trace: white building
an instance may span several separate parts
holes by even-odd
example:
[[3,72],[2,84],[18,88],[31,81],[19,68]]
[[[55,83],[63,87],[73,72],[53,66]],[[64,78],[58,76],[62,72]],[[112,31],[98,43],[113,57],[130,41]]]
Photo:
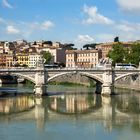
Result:
[[42,55],[38,54],[29,54],[29,67],[36,67],[37,62],[41,59],[42,59]]

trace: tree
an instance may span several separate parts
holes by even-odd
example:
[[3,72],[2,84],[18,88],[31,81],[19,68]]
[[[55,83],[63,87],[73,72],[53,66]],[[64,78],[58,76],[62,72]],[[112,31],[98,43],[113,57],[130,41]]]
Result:
[[114,44],[112,50],[109,51],[108,56],[110,58],[113,60],[113,65],[115,65],[115,63],[124,63],[125,59],[126,56],[124,55],[126,55],[125,52],[125,51],[122,44],[120,43],[116,43],[118,44]]
[[139,65],[140,59],[140,43],[135,43],[132,45],[132,49],[131,49],[129,54],[128,57],[128,61],[133,64],[138,65]]
[[86,44],[82,47],[85,48],[87,50],[89,50],[89,47],[91,49],[95,49],[96,45],[100,45],[96,43],[91,43],[93,44]]
[[75,45],[72,43],[64,43],[66,44],[62,44],[61,43],[62,47],[69,49],[70,50],[76,49],[72,47]]
[[52,46],[52,41],[44,41],[43,44],[46,44]]
[[119,42],[119,37],[118,36],[114,38],[114,42]]
[[45,60],[45,64],[51,63],[49,62],[51,61],[53,57],[49,51],[45,51],[47,52],[43,52],[43,56]]

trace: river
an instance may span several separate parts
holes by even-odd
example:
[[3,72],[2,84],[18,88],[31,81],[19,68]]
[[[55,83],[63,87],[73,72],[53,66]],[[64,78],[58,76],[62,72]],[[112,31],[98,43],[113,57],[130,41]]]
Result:
[[49,96],[45,96],[42,98],[34,98],[32,91],[33,86],[25,87],[24,85],[12,86],[8,85],[0,88],[1,92],[6,92],[7,90],[9,95],[0,97],[0,140],[94,140],[133,140],[140,140],[140,93],[134,91],[120,90],[116,90],[117,94],[110,97],[104,97],[100,95],[94,94],[94,89],[81,86],[72,87],[64,86],[54,86],[52,85],[48,87],[48,92]]

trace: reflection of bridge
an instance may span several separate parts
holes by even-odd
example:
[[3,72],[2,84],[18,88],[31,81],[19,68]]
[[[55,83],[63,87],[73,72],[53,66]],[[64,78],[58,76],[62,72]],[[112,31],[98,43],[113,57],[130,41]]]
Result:
[[[108,129],[111,129],[113,124],[122,125],[123,125],[123,122],[131,121],[131,123],[136,121],[136,117],[137,115],[138,120],[140,117],[137,113],[138,110],[140,110],[140,100],[139,96],[135,96],[138,100],[137,99],[136,104],[138,104],[138,109],[136,109],[136,115],[132,114],[131,113],[129,109],[126,114],[126,112],[121,110],[125,108],[125,111],[127,106],[133,102],[131,100],[129,103],[129,99],[121,96],[122,97],[116,97],[115,100],[116,100],[114,104],[114,98],[110,98],[94,94],[92,98],[90,97],[88,101],[88,95],[82,96],[82,94],[80,95],[71,95],[63,96],[65,95],[57,96],[53,96],[49,98],[49,102],[46,102],[46,99],[39,98],[35,98],[35,101],[33,98],[21,97],[17,97],[16,100],[12,99],[11,100],[7,99],[7,104],[4,103],[6,102],[0,102],[2,106],[2,103],[4,108],[11,108],[11,114],[16,105],[18,111],[24,110],[24,112],[14,114],[11,116],[4,117],[4,118],[0,117],[0,121],[4,121],[8,122],[14,120],[18,121],[22,120],[23,121],[32,120],[36,121],[37,127],[42,129],[47,121],[51,120],[56,121],[60,121],[72,119],[93,120],[101,121]],[[125,104],[122,104],[122,109],[119,107],[118,106],[121,101]],[[31,106],[35,107],[31,109]],[[25,107],[27,111],[25,113]],[[29,106],[30,110],[27,109]],[[131,96],[132,97],[135,95]],[[85,111],[88,110],[87,112]]]
[[131,75],[138,75],[139,80],[140,78],[140,69],[132,70],[113,70],[111,65],[110,64],[106,64],[102,70],[92,69],[44,69],[44,68],[43,64],[39,64],[35,69],[24,68],[20,69],[19,68],[9,69],[0,69],[0,73],[5,73],[17,76],[22,77],[31,81],[35,84],[35,89],[34,87],[35,94],[40,95],[42,95],[46,93],[47,91],[47,83],[51,80],[57,77],[64,75],[76,74],[79,73],[79,74],[90,78],[95,80],[97,84],[96,85],[96,92],[109,95],[110,94],[114,92],[114,82],[124,77]]

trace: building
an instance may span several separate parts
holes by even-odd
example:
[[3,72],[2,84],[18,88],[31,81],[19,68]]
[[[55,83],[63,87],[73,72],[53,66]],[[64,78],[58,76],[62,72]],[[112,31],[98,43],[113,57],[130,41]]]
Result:
[[13,62],[14,58],[13,60],[13,55],[6,54],[6,67],[12,67],[13,66]]
[[86,68],[90,68],[94,67],[98,64],[100,57],[101,59],[101,54],[100,50],[67,50],[66,53],[66,67],[71,67]]
[[[101,50],[102,54],[102,58],[106,58],[110,50],[112,50],[113,46],[114,45],[118,43],[118,42],[110,42],[106,43],[103,43],[96,46],[96,49]],[[119,43],[123,43],[121,44],[126,48],[130,49],[133,43],[134,42],[121,42]]]
[[52,45],[46,45],[46,44],[41,47],[39,47],[37,48],[37,52],[40,53],[44,51],[47,52],[48,50],[49,54],[50,52],[53,58],[52,59],[52,63],[62,63],[66,64],[66,59],[65,52],[67,48],[65,47],[63,47],[59,44],[61,43],[51,43],[54,45],[50,46]]
[[0,54],[3,54],[4,52],[4,44],[6,43],[1,41],[0,44]]
[[36,67],[37,62],[42,59],[42,55],[34,53],[35,54],[29,54],[29,65],[27,66],[32,67]]
[[6,54],[0,54],[0,67],[6,67]]
[[21,66],[29,66],[29,55],[27,54],[18,54],[16,55],[17,59],[17,64]]

